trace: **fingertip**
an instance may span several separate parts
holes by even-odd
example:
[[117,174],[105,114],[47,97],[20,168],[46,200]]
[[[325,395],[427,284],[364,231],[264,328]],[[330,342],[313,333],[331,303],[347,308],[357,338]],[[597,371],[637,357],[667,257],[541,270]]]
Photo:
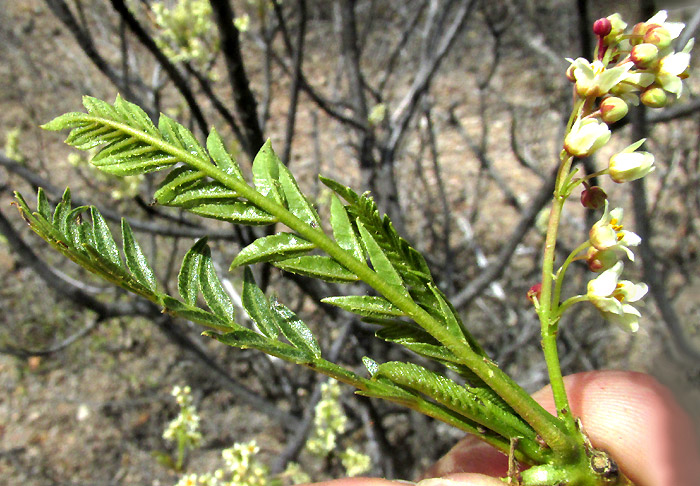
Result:
[[508,460],[506,455],[472,435],[468,435],[461,440],[443,457],[428,470],[424,473],[423,478],[438,478],[452,476],[462,473],[477,473],[494,477],[501,477],[506,475],[508,470]]
[[460,473],[441,478],[433,478],[420,481],[416,486],[502,486],[505,484],[501,480],[487,475],[472,473]]

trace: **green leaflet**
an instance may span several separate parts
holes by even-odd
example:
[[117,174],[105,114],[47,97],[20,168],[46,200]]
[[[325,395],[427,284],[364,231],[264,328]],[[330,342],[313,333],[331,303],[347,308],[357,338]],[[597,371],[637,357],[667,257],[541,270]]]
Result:
[[300,190],[295,179],[287,167],[285,166],[277,159],[279,164],[278,170],[280,183],[289,211],[301,220],[315,228],[319,228],[321,224],[319,215]]
[[391,285],[399,289],[403,290],[403,282],[396,270],[371,234],[367,231],[362,222],[358,220],[357,225],[361,236],[362,242],[369,257],[375,271],[379,274]]
[[178,277],[178,290],[182,298],[187,305],[192,306],[196,305],[197,298],[199,291],[199,277],[204,248],[207,244],[207,238],[205,237],[197,241],[186,254],[183,260]]
[[65,234],[68,224],[68,217],[71,209],[70,202],[71,197],[70,190],[67,188],[62,197],[62,200],[57,205],[54,211],[52,221],[53,226],[57,228],[62,234]]
[[222,200],[211,200],[207,203],[202,203],[187,209],[191,213],[205,217],[238,224],[253,225],[267,225],[277,223],[277,218],[271,214],[247,202],[238,201],[232,202],[227,198]]
[[202,180],[191,184],[188,188],[183,190],[172,198],[168,205],[190,209],[217,203],[219,201],[231,201],[239,195],[232,190],[215,181]]
[[265,336],[271,339],[277,339],[279,332],[273,312],[267,299],[263,292],[255,283],[251,269],[246,267],[244,273],[244,280],[242,294],[242,304],[251,319]]
[[205,150],[190,131],[183,126],[164,114],[160,114],[158,126],[163,139],[170,144],[175,146],[195,157],[201,160],[208,160],[209,158]]
[[158,136],[158,130],[149,117],[138,105],[128,102],[118,95],[116,98],[114,105],[114,109],[121,115],[121,119],[129,120],[131,126],[135,126],[152,136]]
[[439,305],[439,314],[445,326],[453,336],[459,339],[465,343],[467,343],[465,336],[464,330],[460,322],[456,317],[452,308],[446,301],[441,291],[433,284],[429,283],[428,285]]
[[285,343],[269,339],[248,329],[241,328],[234,331],[223,334],[205,331],[203,335],[213,338],[222,343],[227,345],[244,349],[256,349],[264,352],[267,354],[298,364],[308,364],[314,362],[314,356],[301,349],[295,347]]
[[232,327],[238,327],[235,323],[225,321],[221,317],[194,306],[192,306],[166,295],[161,299],[166,312],[173,314],[186,319],[203,325],[207,327],[226,332],[230,331]]
[[259,238],[242,250],[231,263],[230,270],[243,265],[249,265],[255,263],[272,261],[287,258],[292,256],[306,253],[316,247],[313,244],[293,233],[279,233],[274,235]]
[[92,159],[91,163],[104,172],[117,176],[123,176],[143,174],[161,170],[178,162],[178,158],[158,150],[146,144],[129,139],[117,141],[108,145],[103,149]]
[[122,235],[126,264],[129,270],[139,283],[151,291],[155,293],[156,289],[156,281],[154,273],[147,261],[140,246],[134,238],[131,228],[126,220],[122,218],[121,222],[122,226]]
[[180,166],[171,170],[160,184],[153,197],[155,202],[162,205],[169,205],[183,190],[205,177],[205,174],[200,171],[192,169],[187,166]]
[[219,168],[228,174],[233,176],[240,180],[244,180],[243,175],[239,166],[235,160],[230,155],[226,148],[224,143],[216,130],[213,127],[207,139],[207,148],[211,157]]
[[58,131],[70,128],[74,128],[84,126],[87,122],[85,121],[86,113],[76,112],[70,112],[59,116],[44,124],[40,125],[42,129],[50,131]]
[[47,198],[46,194],[43,188],[39,188],[37,195],[37,212],[44,218],[48,221],[51,217],[50,205]]
[[458,384],[444,376],[433,372],[413,363],[395,362],[382,363],[374,376],[383,376],[397,384],[419,392],[433,398],[443,405],[483,425],[507,438],[517,437],[534,440],[536,435],[532,429],[518,417],[483,399],[475,394],[468,388]]
[[321,279],[325,281],[338,283],[353,282],[359,280],[356,275],[331,258],[326,256],[318,255],[306,255],[278,261],[274,260],[272,264],[285,271],[305,276]]
[[365,261],[365,256],[358,235],[353,227],[346,210],[342,203],[334,193],[331,198],[331,222],[334,238],[340,247],[352,253],[355,258],[361,261]]
[[91,215],[93,223],[93,227],[95,243],[95,250],[101,255],[118,268],[123,268],[123,265],[118,248],[114,240],[111,232],[105,220],[95,207],[91,207]]
[[378,372],[379,366],[377,362],[366,356],[364,356],[363,358],[362,356],[362,361],[370,376],[370,377],[374,377],[374,375]]
[[209,247],[206,244],[202,249],[201,264],[199,268],[199,286],[205,301],[214,314],[224,319],[229,323],[234,322],[234,311],[233,304],[230,297],[224,289],[215,271]]
[[406,314],[384,298],[375,296],[341,296],[337,297],[330,297],[322,299],[321,302],[337,306],[343,309],[365,317],[392,317],[403,316]]
[[279,167],[282,165],[277,156],[272,149],[269,138],[259,151],[254,159],[252,167],[253,179],[256,190],[264,196],[273,200],[284,207],[285,205],[279,180]]
[[295,313],[285,306],[274,300],[271,303],[271,307],[275,321],[285,338],[297,348],[316,358],[321,358],[321,349],[307,325],[297,317]]

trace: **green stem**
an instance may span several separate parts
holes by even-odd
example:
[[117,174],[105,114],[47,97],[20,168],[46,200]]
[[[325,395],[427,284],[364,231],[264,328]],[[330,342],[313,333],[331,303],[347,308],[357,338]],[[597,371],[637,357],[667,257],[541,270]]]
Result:
[[563,313],[569,308],[573,305],[580,302],[588,301],[588,297],[585,295],[577,295],[570,298],[561,304],[558,310],[558,318],[560,318]]
[[566,198],[564,183],[569,175],[574,157],[565,153],[557,176],[545,243],[542,270],[542,288],[539,300],[538,312],[541,324],[542,341],[541,341],[558,416],[564,421],[570,431],[575,431],[575,421],[570,411],[570,407],[563,380],[556,342],[556,337],[558,330],[558,319],[553,313],[559,303],[552,300],[558,292],[554,291],[554,277],[553,273],[557,236],[563,208]]

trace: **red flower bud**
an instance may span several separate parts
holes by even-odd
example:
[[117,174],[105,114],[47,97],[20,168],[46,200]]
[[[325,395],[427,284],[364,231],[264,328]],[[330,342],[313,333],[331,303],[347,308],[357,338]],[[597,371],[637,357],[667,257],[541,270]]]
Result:
[[612,25],[611,21],[607,18],[600,18],[594,22],[593,27],[593,31],[595,35],[600,37],[604,37],[610,34],[612,30]]
[[534,303],[536,297],[538,300],[541,294],[542,287],[542,283],[541,282],[534,285],[528,290],[527,295],[528,300],[529,300]]
[[597,186],[590,187],[586,187],[581,194],[581,202],[584,207],[588,209],[599,209],[603,207],[607,198],[605,191],[601,188]]

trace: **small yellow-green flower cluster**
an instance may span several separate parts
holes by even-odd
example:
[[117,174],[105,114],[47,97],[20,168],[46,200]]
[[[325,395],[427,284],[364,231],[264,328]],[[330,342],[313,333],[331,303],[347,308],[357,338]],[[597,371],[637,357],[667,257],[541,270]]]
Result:
[[321,399],[316,406],[315,411],[314,423],[315,427],[312,436],[307,442],[306,446],[307,450],[313,454],[324,457],[330,453],[335,449],[337,436],[346,431],[347,419],[339,400],[341,390],[338,382],[334,380],[329,380],[321,385]]
[[25,158],[20,149],[19,143],[21,132],[20,128],[17,127],[12,129],[7,133],[6,138],[5,145],[4,149],[6,157],[15,161],[22,164],[25,162]]
[[[312,454],[322,457],[326,457],[337,448],[337,437],[346,431],[348,419],[343,410],[339,400],[341,391],[339,383],[332,379],[321,385],[321,399],[315,407],[314,430],[306,445],[306,449]],[[339,456],[348,476],[355,476],[368,471],[371,467],[371,459],[366,455],[347,447]]]
[[345,469],[347,475],[351,477],[360,475],[368,471],[371,467],[371,460],[368,455],[358,452],[351,448],[347,448],[340,456],[342,464]]
[[166,7],[163,2],[154,2],[151,6],[155,22],[160,29],[159,34],[156,39],[158,46],[168,58],[175,62],[195,60],[203,64],[211,60],[218,49],[218,42],[211,18],[212,14],[211,6],[208,0],[178,0],[176,4],[171,8]]
[[163,438],[168,441],[177,442],[179,447],[196,447],[200,442],[202,437],[199,428],[200,418],[192,402],[191,391],[190,386],[174,386],[171,393],[175,398],[180,408],[178,416],[169,423],[163,434]]
[[245,443],[236,443],[230,448],[222,451],[222,456],[227,467],[231,474],[231,480],[222,484],[226,486],[265,486],[268,482],[268,468],[254,457],[260,450],[255,440]]
[[223,450],[222,455],[225,465],[225,469],[218,469],[212,473],[198,474],[193,473],[182,476],[175,486],[265,486],[270,482],[268,468],[255,458],[260,450],[255,440],[253,440],[246,443],[236,443],[231,447]]

